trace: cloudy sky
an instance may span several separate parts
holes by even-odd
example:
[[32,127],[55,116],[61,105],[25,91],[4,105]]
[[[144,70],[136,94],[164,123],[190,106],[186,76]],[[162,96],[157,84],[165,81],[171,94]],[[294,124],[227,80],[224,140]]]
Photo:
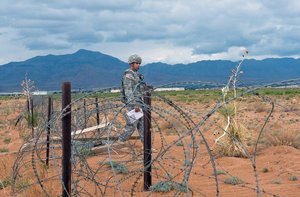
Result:
[[0,65],[12,61],[21,61],[38,55],[57,54],[66,54],[73,53],[81,48],[100,52],[114,56],[126,62],[128,56],[134,53],[140,54],[146,63],[159,61],[169,63],[186,63],[209,59],[222,59],[237,60],[241,57],[241,53],[246,47],[250,53],[249,58],[261,59],[268,57],[298,57],[300,53],[300,0],[279,0],[265,1],[253,0],[249,1],[233,0],[98,0],[0,0]]

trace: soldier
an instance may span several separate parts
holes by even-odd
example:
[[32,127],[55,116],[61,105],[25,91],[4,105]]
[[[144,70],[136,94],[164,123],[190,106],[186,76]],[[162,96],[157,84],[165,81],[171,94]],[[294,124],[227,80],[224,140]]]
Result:
[[[143,92],[144,86],[143,77],[142,75],[138,73],[139,68],[142,61],[141,57],[135,54],[129,57],[128,62],[130,66],[130,68],[126,70],[123,74],[122,81],[122,88],[121,92],[123,97],[123,101],[127,106],[128,111],[135,110],[135,112],[139,112],[142,108],[143,102]],[[132,123],[130,123],[129,117],[126,117],[126,125],[122,133],[119,135],[118,140],[122,142],[128,140],[133,133],[135,129],[137,127],[142,143],[144,140],[144,135],[143,131],[144,127],[143,117]]]

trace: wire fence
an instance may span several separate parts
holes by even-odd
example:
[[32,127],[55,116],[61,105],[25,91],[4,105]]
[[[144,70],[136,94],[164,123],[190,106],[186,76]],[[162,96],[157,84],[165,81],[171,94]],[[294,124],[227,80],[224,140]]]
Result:
[[[118,136],[123,132],[126,122],[127,104],[122,103],[119,94],[107,94],[112,88],[107,88],[84,94],[80,97],[73,99],[70,105],[71,111],[71,138],[72,150],[71,160],[72,172],[70,196],[139,196],[166,195],[158,192],[168,192],[167,196],[205,196],[212,195],[219,196],[228,188],[219,186],[227,181],[223,173],[230,177],[232,187],[241,193],[246,192],[259,196],[277,196],[279,195],[262,187],[257,167],[257,156],[260,142],[275,109],[289,110],[287,106],[283,105],[264,95],[260,95],[258,90],[269,87],[300,85],[300,78],[266,84],[259,86],[238,88],[238,77],[235,71],[227,84],[212,83],[196,81],[190,82],[178,82],[155,87],[151,92],[152,106],[143,104],[142,109],[151,109],[152,157],[151,164],[152,185],[148,191],[144,191],[143,182],[144,169],[143,156],[143,144],[138,135],[134,135],[124,143],[117,143]],[[54,101],[51,116],[48,122],[47,115],[48,97],[37,97],[35,101],[35,109],[40,112],[38,125],[35,129],[34,138],[23,144],[18,153],[13,168],[13,180],[12,189],[13,195],[17,196],[27,190],[33,189],[42,193],[46,196],[56,196],[61,194],[62,178],[62,118],[67,115],[61,107],[59,100]],[[231,122],[220,118],[220,111],[234,103],[249,99],[255,97],[266,106],[267,112],[258,117],[263,122],[256,126],[257,135],[253,137],[252,148],[243,142],[240,137],[230,131]],[[212,86],[218,89],[226,86],[231,89],[237,90],[236,94],[228,94],[225,99],[221,94],[198,107],[174,100],[160,92],[156,92],[155,88],[168,87],[179,87],[186,84],[203,87]],[[245,162],[253,176],[242,179],[231,173],[228,166],[224,166],[218,159],[225,154],[221,151],[216,152],[216,147],[224,147],[226,143],[225,138],[235,145],[235,150],[239,150]],[[218,136],[220,140],[212,143],[211,139],[214,134]],[[50,137],[47,133],[47,128],[51,130]],[[229,117],[230,112],[226,111],[226,117]],[[292,112],[299,117],[297,110]],[[47,158],[47,150],[49,150],[49,158]],[[46,159],[50,161],[46,166]]]

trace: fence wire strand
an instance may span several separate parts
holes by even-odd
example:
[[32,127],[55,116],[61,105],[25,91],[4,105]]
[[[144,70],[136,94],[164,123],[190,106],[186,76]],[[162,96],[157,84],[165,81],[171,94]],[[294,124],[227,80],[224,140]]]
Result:
[[[233,80],[236,84],[238,80],[237,73],[233,73],[227,84],[193,81],[195,82],[177,82],[156,87],[151,91],[152,106],[142,105],[142,108],[151,110],[152,116],[152,160],[150,164],[152,168],[153,185],[147,193],[143,188],[143,175],[144,171],[143,156],[143,146],[139,136],[135,135],[123,144],[119,144],[115,141],[123,131],[126,121],[127,105],[123,104],[120,97],[116,94],[108,96],[107,92],[116,88],[107,88],[84,94],[80,97],[73,100],[69,107],[71,107],[72,125],[72,155],[71,159],[72,169],[72,196],[132,196],[139,195],[152,196],[157,190],[160,183],[162,187],[170,186],[168,196],[207,196],[206,191],[203,184],[198,185],[196,180],[210,181],[215,195],[220,197],[220,181],[224,182],[224,178],[218,175],[218,169],[227,169],[216,160],[222,155],[213,152],[209,136],[213,134],[211,128],[218,129],[223,132],[239,146],[252,166],[252,172],[256,183],[245,181],[232,187],[240,188],[254,193],[258,196],[279,196],[271,191],[265,190],[261,185],[256,162],[258,146],[266,127],[276,107],[285,108],[287,107],[274,101],[270,98],[259,94],[258,90],[268,87],[299,85],[300,79],[294,79],[271,83],[259,86],[247,87],[240,88],[237,95],[229,97],[223,103],[220,95],[215,102],[211,100],[205,110],[200,111],[192,106],[186,105],[173,100],[154,90],[160,88],[180,87],[186,85],[199,86],[203,88],[214,87],[218,89],[225,86],[231,86]],[[59,111],[60,103],[56,102],[49,124],[51,129],[49,166],[45,165],[47,127],[46,108],[46,99],[41,98],[34,101],[36,109],[40,113],[38,125],[35,129],[35,137],[21,147],[14,162],[12,191],[14,196],[17,196],[29,188],[36,187],[46,196],[53,196],[61,193],[62,178],[61,171],[62,152],[61,139],[61,119],[66,116],[65,109]],[[250,153],[246,146],[234,136],[224,129],[221,121],[217,119],[218,111],[225,106],[243,98],[247,99],[247,94],[256,96],[262,101],[270,104],[270,109],[264,120],[254,144],[254,151]],[[26,185],[20,186],[21,181],[31,177],[35,178]],[[198,169],[209,168],[213,174],[207,174]],[[225,170],[227,175],[234,177],[231,173]],[[101,126],[92,129],[99,122]],[[298,112],[293,112],[296,116],[300,116]]]

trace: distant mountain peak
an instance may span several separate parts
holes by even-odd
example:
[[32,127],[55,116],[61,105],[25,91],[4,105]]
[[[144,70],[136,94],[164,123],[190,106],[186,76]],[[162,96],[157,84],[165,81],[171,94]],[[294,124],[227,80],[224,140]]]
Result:
[[102,53],[98,51],[93,51],[85,49],[79,49],[79,50],[72,54],[69,55],[80,58],[97,58],[114,59],[120,61],[120,60],[112,56]]
[[81,54],[94,53],[98,53],[102,54],[99,52],[93,51],[85,49],[80,49],[73,54]]

